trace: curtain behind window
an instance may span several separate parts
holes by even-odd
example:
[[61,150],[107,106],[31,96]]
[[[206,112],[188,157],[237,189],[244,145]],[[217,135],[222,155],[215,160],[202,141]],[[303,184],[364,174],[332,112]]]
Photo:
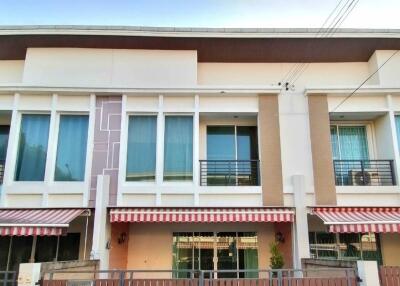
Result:
[[339,137],[341,160],[361,160],[369,158],[366,131],[364,126],[339,126]]
[[157,116],[129,116],[128,137],[127,158],[126,181],[155,181],[156,157],[156,144],[157,122]]
[[43,181],[44,179],[48,141],[50,115],[37,115],[25,114],[22,115],[17,162],[15,180],[20,181]]
[[192,180],[193,176],[192,172],[193,166],[193,116],[166,116],[165,119],[164,156],[164,180],[168,181],[183,180]]
[[400,150],[400,116],[395,116],[395,121],[396,129],[397,139],[398,147]]
[[58,140],[57,156],[56,160],[55,177],[55,181],[82,181],[84,180],[86,161],[87,140],[88,126],[88,115],[61,115],[60,118]]

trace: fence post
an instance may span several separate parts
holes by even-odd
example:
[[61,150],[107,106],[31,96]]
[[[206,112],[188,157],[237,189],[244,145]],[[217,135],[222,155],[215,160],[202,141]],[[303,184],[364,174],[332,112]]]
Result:
[[357,261],[357,265],[359,276],[362,280],[359,285],[362,286],[373,286],[380,285],[378,270],[377,262],[375,261]]
[[204,271],[202,270],[200,270],[199,281],[199,286],[204,286]]
[[119,286],[124,286],[124,281],[125,273],[124,271],[120,271],[119,274]]

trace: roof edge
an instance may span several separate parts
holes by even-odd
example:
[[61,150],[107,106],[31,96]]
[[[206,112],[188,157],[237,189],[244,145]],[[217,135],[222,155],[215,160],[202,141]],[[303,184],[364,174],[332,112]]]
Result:
[[400,38],[400,29],[371,29],[345,28],[337,29],[334,35],[323,36],[330,29],[322,28],[217,28],[183,27],[161,27],[139,26],[112,26],[90,25],[8,25],[4,26],[0,26],[0,35],[92,35],[119,36],[184,37],[204,37],[227,38],[325,38]]

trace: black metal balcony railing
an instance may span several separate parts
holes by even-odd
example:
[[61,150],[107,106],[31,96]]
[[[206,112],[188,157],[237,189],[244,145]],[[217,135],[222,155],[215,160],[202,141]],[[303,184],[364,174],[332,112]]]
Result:
[[336,185],[341,186],[389,186],[396,185],[393,163],[393,160],[334,160],[334,168]]
[[4,160],[0,160],[0,186],[3,182],[4,172],[5,162]]
[[203,186],[259,186],[259,160],[200,160],[200,185]]

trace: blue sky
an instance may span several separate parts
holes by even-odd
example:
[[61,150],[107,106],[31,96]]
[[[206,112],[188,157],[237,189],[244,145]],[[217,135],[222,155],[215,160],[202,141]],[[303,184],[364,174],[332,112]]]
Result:
[[[320,27],[326,18],[340,0],[209,0],[79,0],[0,0],[0,25],[116,25],[145,26],[212,27]],[[343,23],[342,27],[362,28],[400,28],[400,0],[360,0],[348,19]]]

